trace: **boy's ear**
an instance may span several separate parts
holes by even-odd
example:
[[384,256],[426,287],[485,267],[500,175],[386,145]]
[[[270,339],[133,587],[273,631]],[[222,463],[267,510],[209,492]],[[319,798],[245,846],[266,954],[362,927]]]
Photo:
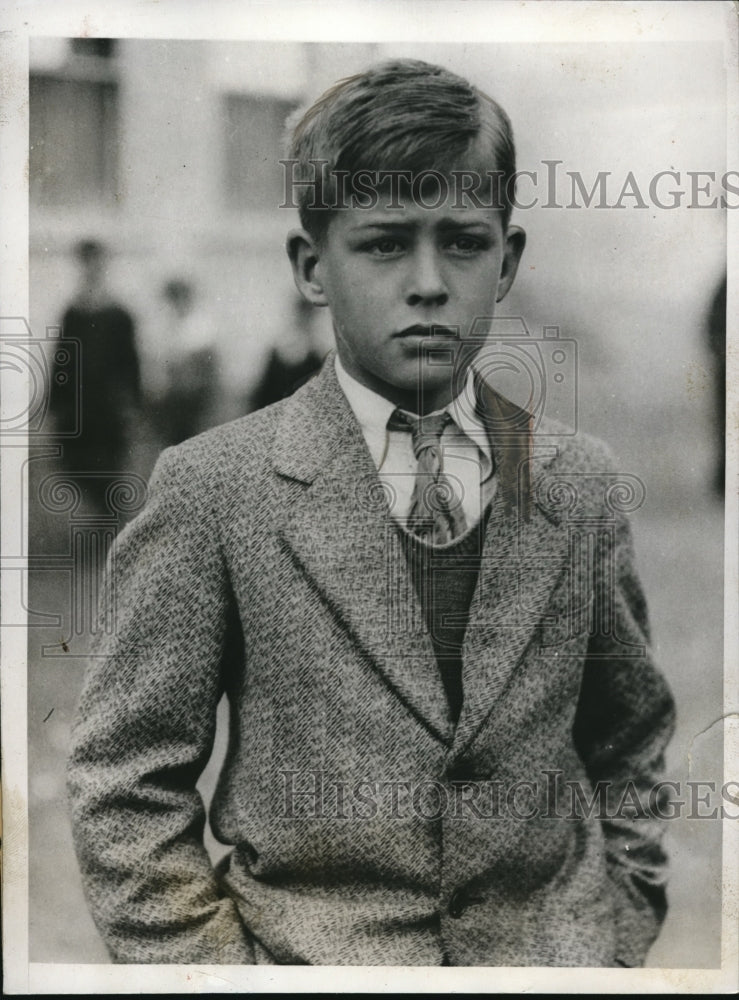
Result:
[[327,306],[328,302],[321,282],[318,277],[316,270],[320,254],[316,242],[307,231],[300,229],[290,230],[287,237],[286,248],[292,267],[293,275],[296,286],[301,295],[310,303],[317,306]]
[[514,281],[526,241],[526,235],[524,230],[518,226],[509,226],[506,235],[506,245],[499,283],[496,301],[500,302],[508,292]]

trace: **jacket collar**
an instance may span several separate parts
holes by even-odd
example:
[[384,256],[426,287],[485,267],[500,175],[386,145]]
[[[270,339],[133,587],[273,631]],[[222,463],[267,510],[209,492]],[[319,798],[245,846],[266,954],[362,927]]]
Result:
[[[275,435],[273,461],[275,470],[282,475],[308,484],[324,473],[335,462],[342,447],[355,447],[362,435],[356,418],[337,379],[333,351],[328,355],[320,372],[295,394],[286,400]],[[543,426],[541,435],[535,432],[533,417],[529,412],[508,400],[477,375],[475,380],[478,415],[488,432],[506,511],[512,514],[517,507],[525,519],[529,516],[533,493],[532,467],[542,468],[557,455],[557,448],[549,444],[551,427]]]
[[566,555],[566,533],[554,511],[535,497],[534,472],[552,461],[558,450],[545,442],[537,447],[530,415],[481,382],[479,388],[480,409],[491,436],[499,483],[484,546],[481,570],[472,603],[464,653],[465,704],[455,733],[431,642],[382,487],[358,423],[338,383],[331,354],[318,375],[283,404],[274,440],[273,466],[280,475],[303,486],[285,493],[277,532],[330,609],[408,709],[438,739],[456,753],[469,743],[485,720],[527,644]]

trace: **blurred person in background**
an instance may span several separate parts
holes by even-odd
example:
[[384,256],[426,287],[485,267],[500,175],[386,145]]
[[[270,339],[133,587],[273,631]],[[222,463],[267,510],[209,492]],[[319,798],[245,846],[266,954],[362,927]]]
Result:
[[64,439],[61,462],[73,476],[85,475],[80,485],[87,500],[101,513],[107,513],[105,494],[112,478],[131,465],[130,454],[141,403],[140,367],[133,318],[126,308],[115,301],[107,287],[109,254],[105,246],[96,240],[84,239],[75,246],[74,253],[80,269],[79,290],[62,317],[62,337],[79,341],[79,369],[70,379],[56,368],[52,373],[49,404],[52,416],[58,428],[63,429],[76,426],[79,417],[79,435]]
[[218,353],[214,326],[210,317],[197,303],[195,289],[189,280],[180,277],[168,280],[161,290],[168,314],[163,325],[163,365],[161,395],[156,406],[158,427],[165,446],[175,445],[217,423],[216,409],[218,402],[220,380]]
[[296,297],[294,303],[294,324],[270,351],[259,382],[248,398],[246,408],[247,412],[259,409],[290,396],[319,370],[326,354],[315,331],[313,308],[301,298]]

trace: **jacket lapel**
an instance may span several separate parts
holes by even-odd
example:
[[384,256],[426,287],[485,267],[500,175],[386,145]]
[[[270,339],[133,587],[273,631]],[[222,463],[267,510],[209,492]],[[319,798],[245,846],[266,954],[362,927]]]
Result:
[[453,732],[447,704],[430,639],[381,486],[360,428],[337,381],[331,354],[320,374],[286,402],[275,437],[274,465],[277,472],[294,483],[280,517],[279,534],[306,575],[370,661],[411,711],[439,740],[451,745]]
[[553,586],[562,570],[568,547],[567,528],[537,494],[536,481],[541,472],[557,455],[557,447],[537,440],[532,432],[530,415],[482,384],[478,393],[496,461],[498,486],[488,524],[477,585],[472,601],[463,651],[464,702],[453,745],[455,755],[470,743],[496,704],[545,613]]

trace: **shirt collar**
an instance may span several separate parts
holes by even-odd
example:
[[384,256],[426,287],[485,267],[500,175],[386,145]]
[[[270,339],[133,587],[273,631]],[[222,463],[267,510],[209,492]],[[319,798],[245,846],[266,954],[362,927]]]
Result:
[[[397,406],[359,382],[345,370],[337,353],[335,357],[335,366],[337,379],[362,429],[375,465],[379,468],[383,460],[387,446],[387,422]],[[476,444],[488,462],[492,462],[491,444],[485,427],[477,414],[474,402],[475,398],[474,371],[470,368],[464,390],[443,409],[449,412],[457,427]]]

